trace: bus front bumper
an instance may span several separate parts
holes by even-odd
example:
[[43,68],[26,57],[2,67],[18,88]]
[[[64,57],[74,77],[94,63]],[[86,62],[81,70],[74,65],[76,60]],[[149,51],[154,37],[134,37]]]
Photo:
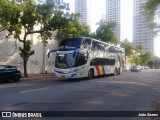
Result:
[[73,73],[63,74],[55,72],[54,71],[54,76],[58,78],[68,79],[69,78],[78,78],[77,72],[76,74],[75,72]]

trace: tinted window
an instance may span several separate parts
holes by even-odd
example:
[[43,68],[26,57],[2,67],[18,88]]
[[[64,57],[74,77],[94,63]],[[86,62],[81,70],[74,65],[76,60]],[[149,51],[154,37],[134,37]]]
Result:
[[83,38],[68,38],[70,39],[65,39],[61,42],[59,46],[59,50],[67,50],[65,49],[70,50],[71,50],[75,49],[80,48],[81,43],[82,39]]
[[7,66],[6,65],[5,70],[17,70],[15,66]]
[[84,53],[79,53],[78,55],[78,59],[77,63],[78,61],[77,66],[85,65],[87,63],[88,55],[87,53],[82,54]]
[[75,56],[72,54],[58,54],[58,52],[56,56],[55,67],[60,68],[71,68],[79,66],[84,65],[87,63],[88,57],[88,53],[87,52],[85,53],[79,53]]
[[57,54],[56,58],[55,67],[60,68],[70,68],[75,67],[76,57],[73,56],[73,54]]
[[118,53],[119,51],[119,50],[116,46],[115,48],[115,52]]
[[0,66],[0,71],[3,71],[4,70],[4,66]]
[[115,52],[115,48],[116,47],[112,46],[109,48],[109,52],[114,53]]
[[83,48],[87,48],[90,49],[91,41],[91,39],[87,38],[88,39],[84,39],[82,42],[81,46],[82,50]]
[[92,44],[92,50],[95,51],[105,51],[105,48],[107,46],[103,43],[97,41],[93,41]]
[[90,65],[92,66],[101,65],[115,65],[115,59],[111,59],[103,58],[96,58],[92,60],[91,61]]

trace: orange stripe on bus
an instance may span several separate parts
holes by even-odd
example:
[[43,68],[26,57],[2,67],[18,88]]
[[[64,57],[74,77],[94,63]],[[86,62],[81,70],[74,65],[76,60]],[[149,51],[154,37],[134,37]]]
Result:
[[98,75],[100,75],[99,66],[96,66],[96,70]]
[[96,66],[97,74],[99,75],[103,75],[103,71],[102,66]]

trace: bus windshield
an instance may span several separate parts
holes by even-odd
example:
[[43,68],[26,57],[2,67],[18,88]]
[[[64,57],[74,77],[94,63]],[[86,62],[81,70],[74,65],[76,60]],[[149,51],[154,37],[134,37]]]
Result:
[[60,43],[59,48],[59,50],[72,50],[80,48],[81,44],[82,38],[67,38],[69,39],[65,39]]
[[78,52],[76,55],[73,55],[73,53],[61,54],[63,53],[57,53],[56,56],[55,66],[56,68],[60,68],[64,69],[76,67],[83,65],[85,65],[87,62],[88,58],[88,54],[87,52],[83,53]]
[[55,67],[60,68],[70,68],[75,67],[76,61],[76,57],[73,56],[73,54],[58,54],[57,52],[56,58],[56,62]]

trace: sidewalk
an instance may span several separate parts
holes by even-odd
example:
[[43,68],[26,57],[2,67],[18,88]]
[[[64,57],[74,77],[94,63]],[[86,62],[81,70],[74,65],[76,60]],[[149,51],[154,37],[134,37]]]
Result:
[[49,80],[53,79],[53,74],[51,73],[47,73],[49,74],[31,74],[27,75],[30,77],[27,78],[22,75],[21,80]]

